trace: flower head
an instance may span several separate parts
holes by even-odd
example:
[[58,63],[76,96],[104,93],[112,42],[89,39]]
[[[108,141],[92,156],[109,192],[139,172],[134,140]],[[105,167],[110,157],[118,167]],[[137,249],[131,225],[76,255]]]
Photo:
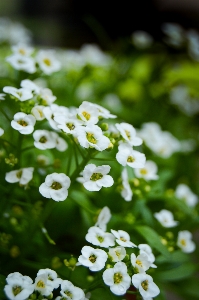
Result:
[[79,256],[78,260],[79,264],[88,267],[92,271],[98,271],[104,268],[106,262],[108,257],[107,253],[103,250],[99,249],[95,249],[89,246],[84,246],[81,251],[82,255]]
[[163,227],[168,227],[166,228],[174,227],[179,223],[173,219],[173,214],[169,211],[165,209],[162,210],[158,213],[154,213],[155,218],[160,222]]
[[112,234],[116,237],[116,241],[120,246],[127,247],[138,247],[135,244],[130,241],[130,237],[128,233],[126,231],[120,230],[116,231],[111,229]]
[[120,123],[115,124],[116,127],[122,136],[125,141],[126,142],[132,146],[137,146],[142,144],[142,140],[141,138],[136,136],[136,131],[134,127],[130,124],[126,123]]
[[113,262],[117,262],[121,261],[125,258],[126,254],[126,252],[125,248],[121,246],[118,246],[114,248],[109,248],[109,256]]
[[196,246],[195,247],[195,243],[192,240],[192,236],[191,232],[190,232],[186,230],[182,231],[181,230],[178,234],[177,243],[178,247],[184,252],[186,253],[190,253],[194,251]]
[[55,58],[54,51],[50,50],[40,50],[37,54],[36,58],[37,62],[38,63],[40,68],[44,73],[44,74],[48,75],[52,74],[52,73],[60,70],[61,66],[59,61]]
[[87,234],[86,235],[86,240],[94,245],[107,248],[115,245],[115,238],[113,234],[106,232],[105,232],[101,229],[99,227],[93,226],[94,227],[90,227]]
[[175,192],[175,196],[179,199],[183,200],[188,206],[193,207],[197,204],[198,200],[198,199],[197,195],[193,193],[187,185],[183,184],[179,184],[177,187]]
[[107,224],[109,221],[111,217],[111,213],[109,208],[106,205],[101,211],[99,215],[98,216],[97,222],[96,222],[95,226],[97,226],[104,231],[106,231]]
[[144,154],[132,149],[132,148],[129,144],[125,143],[121,143],[118,148],[119,150],[116,156],[117,161],[123,166],[125,166],[127,165],[133,168],[143,168],[145,164],[146,158]]
[[128,175],[127,170],[128,169],[124,168],[121,175],[122,177],[122,188],[121,195],[124,199],[126,201],[131,201],[132,199],[133,193],[128,180]]
[[28,168],[22,168],[18,170],[14,170],[6,173],[5,180],[10,183],[14,183],[19,182],[20,185],[25,185],[33,178],[33,174],[34,168],[30,167]]
[[17,130],[22,134],[26,135],[27,134],[31,134],[33,132],[35,123],[36,123],[36,120],[34,116],[30,114],[26,114],[22,112],[19,112],[14,115],[14,120],[11,121],[11,126],[16,130]]
[[156,296],[160,293],[160,291],[157,285],[153,282],[153,278],[149,275],[145,273],[140,273],[138,274],[134,274],[132,277],[132,282],[134,286],[138,289],[143,299],[147,299],[146,300]]
[[154,180],[158,179],[157,170],[157,166],[153,161],[147,160],[143,168],[137,169],[135,169],[135,176],[139,178],[143,178],[147,181],[150,180]]
[[148,256],[146,253],[139,254],[136,258],[136,256],[133,252],[131,255],[131,261],[132,265],[138,274],[139,273],[145,273],[146,270],[148,270],[151,264]]

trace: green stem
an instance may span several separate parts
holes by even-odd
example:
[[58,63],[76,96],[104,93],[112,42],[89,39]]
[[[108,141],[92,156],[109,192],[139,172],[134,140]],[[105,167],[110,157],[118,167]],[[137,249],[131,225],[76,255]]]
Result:
[[49,242],[50,244],[55,245],[57,244],[54,242],[56,241],[52,240],[44,226],[42,224],[40,225],[42,232],[46,238]]
[[22,148],[21,151],[22,152],[33,149],[34,148],[36,147],[33,145],[25,148]]
[[128,294],[138,294],[138,292],[136,290],[135,292],[131,291],[127,291]]
[[11,120],[8,116],[3,110],[4,109],[0,109],[0,111],[5,117],[9,122],[10,124]]

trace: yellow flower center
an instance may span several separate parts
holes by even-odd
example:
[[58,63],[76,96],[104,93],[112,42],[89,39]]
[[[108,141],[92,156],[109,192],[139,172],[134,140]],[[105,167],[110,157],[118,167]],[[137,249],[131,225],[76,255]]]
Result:
[[88,133],[90,132],[86,133],[86,137],[89,142],[93,144],[96,144],[97,142],[97,140],[95,138],[93,133]]
[[143,266],[142,262],[140,260],[136,260],[136,264],[140,266],[141,268]]
[[123,237],[120,237],[120,240],[124,242],[128,241]]
[[128,156],[127,161],[128,162],[134,162],[135,160],[136,159],[131,156]]
[[73,130],[75,127],[76,126],[72,123],[66,123],[66,126],[71,130]]
[[90,180],[95,181],[96,181],[102,178],[104,176],[100,173],[93,173],[91,177],[90,176]]
[[46,64],[47,66],[51,66],[51,62],[50,59],[46,58],[43,60],[44,64]]
[[22,170],[19,170],[16,174],[16,176],[19,180],[21,178],[22,174]]
[[68,290],[63,292],[65,293],[65,294],[72,299],[73,298],[73,294]]
[[20,50],[19,48],[19,53],[23,55],[25,55],[26,52],[25,51],[22,47]]
[[88,112],[84,111],[83,113],[82,111],[82,114],[87,121],[90,119],[90,114]]
[[44,136],[42,136],[39,140],[40,143],[46,143],[47,142],[47,138]]
[[17,296],[22,290],[23,289],[19,286],[14,286],[12,289],[14,296]]
[[53,182],[51,186],[52,189],[57,190],[61,189],[62,187],[62,185],[58,182]]
[[183,239],[179,242],[183,245],[181,246],[186,246],[186,241],[187,240]]
[[24,127],[25,127],[29,124],[23,120],[20,120],[16,122],[18,123],[18,124]]
[[149,172],[145,169],[141,169],[140,172],[142,175],[145,175]]
[[102,236],[97,236],[97,238],[101,244],[104,240],[104,238]]
[[37,287],[41,288],[45,288],[45,283],[41,280],[40,279],[37,283]]
[[142,288],[146,291],[148,290],[148,284],[149,286],[148,281],[149,280],[146,280],[141,283]]
[[127,130],[125,130],[126,135],[129,140],[131,137],[130,132]]
[[92,263],[96,263],[95,262],[97,258],[93,253],[89,258],[89,259]]
[[122,273],[116,273],[115,272],[114,276],[113,280],[114,278],[114,283],[117,284],[118,284],[122,281],[123,277],[121,274]]

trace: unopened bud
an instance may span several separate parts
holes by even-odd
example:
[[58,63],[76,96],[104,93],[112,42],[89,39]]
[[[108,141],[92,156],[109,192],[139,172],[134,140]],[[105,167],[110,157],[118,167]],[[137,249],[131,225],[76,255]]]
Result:
[[109,127],[107,123],[102,123],[98,126],[103,130],[101,131],[107,131]]

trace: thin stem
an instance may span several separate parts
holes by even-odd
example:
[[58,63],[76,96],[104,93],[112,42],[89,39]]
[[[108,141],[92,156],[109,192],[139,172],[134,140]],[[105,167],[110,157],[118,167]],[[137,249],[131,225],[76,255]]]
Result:
[[74,153],[76,166],[77,168],[79,164],[78,162],[78,159],[76,147],[74,147]]
[[138,294],[138,292],[136,290],[135,292],[131,291],[127,291],[128,294]]
[[8,116],[4,111],[3,109],[0,109],[0,111],[5,117],[9,122],[10,124],[11,120]]
[[32,149],[36,147],[33,145],[25,148],[23,148],[21,150],[21,152],[27,151]]

